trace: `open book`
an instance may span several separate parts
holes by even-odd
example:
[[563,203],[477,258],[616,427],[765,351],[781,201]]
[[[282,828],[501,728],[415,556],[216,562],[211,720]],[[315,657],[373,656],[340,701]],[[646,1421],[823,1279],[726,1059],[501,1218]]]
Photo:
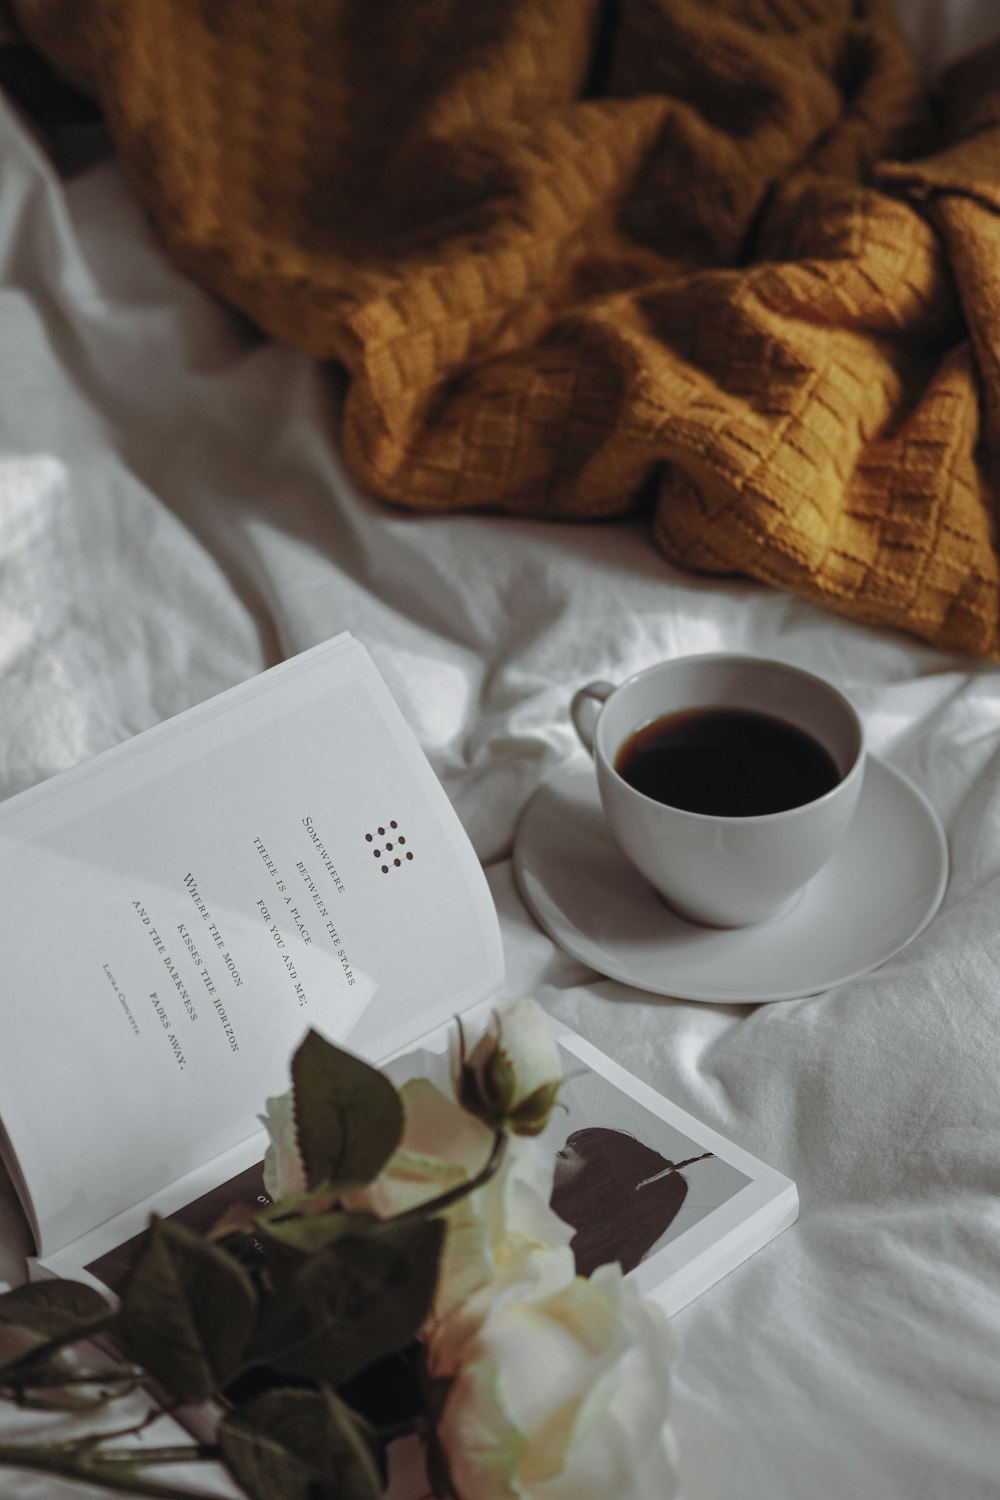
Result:
[[[309,1026],[399,1076],[444,1047],[444,1023],[494,996],[504,979],[499,925],[484,873],[448,800],[366,651],[343,634],[0,806],[0,878],[5,966],[0,1039],[0,1148],[30,1223],[41,1269],[60,1275],[87,1274],[112,1287],[119,1281],[153,1210],[207,1227],[236,1195],[266,1202],[259,1171],[266,1141],[257,1118],[267,1096],[286,1091],[290,1057]],[[570,1033],[560,1030],[574,1076],[553,1127],[563,1177],[573,1177],[591,1126],[644,1141],[651,1151],[635,1184],[645,1198],[677,1199],[669,1220],[642,1251],[634,1274],[671,1307],[682,1305],[796,1217],[794,1185],[681,1113]]]

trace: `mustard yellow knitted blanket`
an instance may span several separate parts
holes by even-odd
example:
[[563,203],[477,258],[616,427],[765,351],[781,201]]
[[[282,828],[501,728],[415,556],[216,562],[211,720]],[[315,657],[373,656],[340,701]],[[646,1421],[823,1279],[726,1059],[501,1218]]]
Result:
[[860,619],[902,627],[947,648],[1000,657],[1000,572],[995,531],[1000,483],[1000,46],[957,66],[929,105],[903,38],[876,0],[282,0],[11,0],[25,33],[67,77],[100,101],[126,169],[177,263],[277,337],[343,364],[350,376],[342,442],[361,482],[387,501],[424,510],[485,509],[567,520],[619,516],[643,503],[665,556],[687,568],[757,577]]

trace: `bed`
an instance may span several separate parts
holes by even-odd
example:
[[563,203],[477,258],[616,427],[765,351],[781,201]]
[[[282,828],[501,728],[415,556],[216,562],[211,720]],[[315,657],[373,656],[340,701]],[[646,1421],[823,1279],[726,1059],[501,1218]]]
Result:
[[[1000,670],[994,662],[939,649],[901,631],[858,623],[767,584],[681,572],[650,547],[645,517],[577,524],[473,514],[407,514],[380,504],[354,481],[335,440],[344,389],[325,364],[263,336],[170,264],[112,156],[61,173],[23,114],[0,98],[0,795],[9,796],[345,628],[365,642],[453,802],[489,874],[506,944],[506,994],[527,994],[682,1106],[798,1182],[800,1221],[675,1319],[683,1345],[672,1398],[685,1500],[993,1500],[1000,1492],[1000,1168]],[[592,678],[616,680],[665,656],[721,650],[770,655],[830,677],[857,705],[872,748],[927,796],[946,829],[952,870],[942,906],[928,928],[879,968],[817,996],[756,1006],[676,1000],[603,977],[553,944],[519,897],[510,855],[519,818],[532,794],[577,748],[568,710],[573,691]],[[929,69],[997,32],[992,3],[913,0],[901,14]],[[9,1182],[0,1178],[0,1278],[21,1280],[29,1236]],[[48,1480],[4,1472],[3,1493],[17,1500],[71,1494]]]

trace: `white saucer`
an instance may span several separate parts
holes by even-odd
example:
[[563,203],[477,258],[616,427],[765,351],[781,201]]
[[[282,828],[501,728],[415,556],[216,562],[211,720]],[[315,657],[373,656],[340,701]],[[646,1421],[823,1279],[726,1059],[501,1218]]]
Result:
[[812,881],[795,907],[773,922],[750,929],[713,929],[692,924],[672,912],[620,852],[605,823],[592,763],[578,756],[567,762],[534,794],[523,812],[514,841],[514,869],[521,895],[542,928],[566,951],[603,975],[651,992],[689,1000],[724,1003],[759,1003],[813,995],[866,973],[899,952],[931,921],[942,899],[948,879],[948,850],[943,828],[923,794],[897,770],[869,754],[858,808],[849,836],[831,862]]

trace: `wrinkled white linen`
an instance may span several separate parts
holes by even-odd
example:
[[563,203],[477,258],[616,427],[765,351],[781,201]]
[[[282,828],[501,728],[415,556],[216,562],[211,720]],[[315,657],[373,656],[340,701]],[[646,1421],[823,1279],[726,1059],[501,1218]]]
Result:
[[[345,628],[367,644],[489,867],[507,948],[506,994],[534,993],[548,1009],[683,1106],[798,1180],[801,1221],[676,1319],[684,1343],[674,1405],[686,1500],[995,1500],[1000,1491],[1000,1172],[1000,670],[847,621],[760,586],[678,574],[654,550],[641,522],[585,526],[394,513],[356,493],[336,456],[337,393],[330,373],[298,353],[268,344],[167,265],[113,163],[62,185],[21,123],[0,103],[0,795],[10,794]],[[830,676],[859,706],[872,745],[928,794],[948,832],[954,871],[941,913],[912,946],[877,972],[818,998],[761,1007],[719,1007],[657,999],[594,975],[541,935],[515,894],[509,860],[512,832],[527,797],[575,744],[566,709],[573,689],[592,677],[618,678],[665,655],[722,648],[770,654]],[[0,1176],[0,1276],[19,1278],[28,1238],[9,1184]],[[75,1492],[42,1478],[2,1473],[0,1493],[15,1500],[58,1500]]]

